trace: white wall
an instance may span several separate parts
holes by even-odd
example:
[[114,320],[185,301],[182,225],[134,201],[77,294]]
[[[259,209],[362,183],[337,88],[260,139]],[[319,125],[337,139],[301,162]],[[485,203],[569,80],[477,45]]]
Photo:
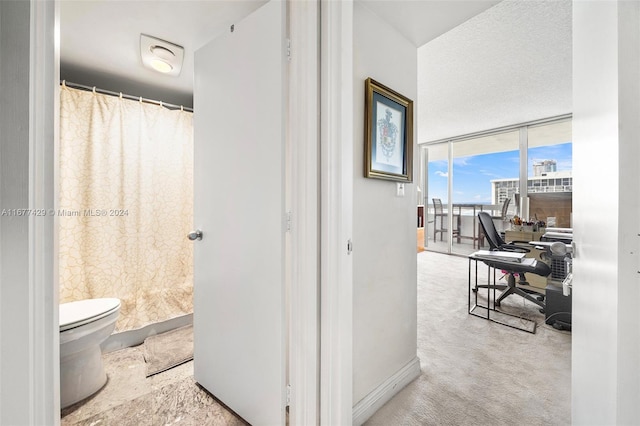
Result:
[[415,101],[417,92],[417,65],[416,48],[378,17],[356,1],[354,5],[354,160],[353,281],[353,403],[357,403],[416,357],[417,328],[416,203],[416,183],[405,184],[405,197],[396,197],[396,182],[363,178],[364,144],[364,83],[367,76]]
[[[594,2],[576,1],[574,5],[573,26],[573,75],[574,216],[574,236],[577,248],[574,264],[572,377],[572,419],[574,424],[640,424],[640,310],[640,280],[638,276],[640,252],[638,216],[640,209],[638,158],[640,153],[638,143],[640,104],[640,4],[636,2]],[[595,163],[600,173],[592,173]]]
[[418,113],[418,142],[422,143],[559,115],[571,113],[571,1],[517,1],[505,0],[418,49],[418,99],[420,106]]
[[[618,56],[619,60],[619,164],[618,173],[621,184],[619,190],[620,210],[618,228],[619,239],[618,244],[619,255],[618,276],[618,318],[617,391],[618,397],[617,420],[618,424],[640,424],[640,349],[640,272],[640,227],[637,223],[640,212],[640,173],[637,168],[640,157],[640,145],[637,140],[640,133],[640,54],[640,2],[621,2],[619,6],[618,20],[619,30]],[[636,224],[635,228],[628,224]],[[599,343],[593,342],[594,347]]]

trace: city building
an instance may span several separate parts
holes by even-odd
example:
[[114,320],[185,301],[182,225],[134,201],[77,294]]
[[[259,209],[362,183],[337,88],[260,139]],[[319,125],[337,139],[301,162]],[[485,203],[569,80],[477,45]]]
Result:
[[[544,160],[533,164],[534,176],[528,177],[527,190],[528,194],[539,193],[572,193],[572,178],[570,170],[560,171],[556,171],[557,165],[555,160]],[[505,179],[497,179],[491,180],[492,189],[491,192],[491,199],[494,204],[502,204],[506,198],[512,198],[515,193],[519,193],[519,178],[507,178]]]

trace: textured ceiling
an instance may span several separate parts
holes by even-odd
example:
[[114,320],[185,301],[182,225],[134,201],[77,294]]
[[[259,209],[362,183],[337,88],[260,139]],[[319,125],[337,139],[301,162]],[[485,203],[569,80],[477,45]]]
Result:
[[500,0],[374,0],[356,0],[380,17],[417,47],[421,46],[487,9],[500,2]]
[[422,143],[568,113],[572,112],[572,47],[571,26],[572,16],[571,1],[511,1],[507,0],[476,16],[418,49],[418,142]]

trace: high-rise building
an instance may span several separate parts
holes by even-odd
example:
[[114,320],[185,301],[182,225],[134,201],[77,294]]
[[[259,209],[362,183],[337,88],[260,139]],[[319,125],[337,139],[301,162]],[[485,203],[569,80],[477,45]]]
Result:
[[[557,164],[556,160],[543,160],[533,164],[533,168],[534,176],[528,178],[527,187],[528,194],[539,193],[572,193],[572,180],[571,171],[557,171]],[[492,199],[494,204],[502,204],[506,198],[511,198],[515,193],[519,193],[519,178],[508,178],[506,179],[497,179],[491,180],[492,190]]]
[[543,173],[556,172],[557,168],[557,164],[556,160],[542,160],[544,161],[534,162],[533,167],[534,176],[541,176]]

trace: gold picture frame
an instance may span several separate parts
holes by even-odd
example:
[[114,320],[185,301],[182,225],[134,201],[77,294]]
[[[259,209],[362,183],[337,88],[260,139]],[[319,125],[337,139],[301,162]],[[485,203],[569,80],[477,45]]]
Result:
[[397,92],[379,83],[371,78],[367,78],[365,82],[365,146],[364,177],[369,178],[381,179],[401,182],[412,182],[413,178],[413,101]]

